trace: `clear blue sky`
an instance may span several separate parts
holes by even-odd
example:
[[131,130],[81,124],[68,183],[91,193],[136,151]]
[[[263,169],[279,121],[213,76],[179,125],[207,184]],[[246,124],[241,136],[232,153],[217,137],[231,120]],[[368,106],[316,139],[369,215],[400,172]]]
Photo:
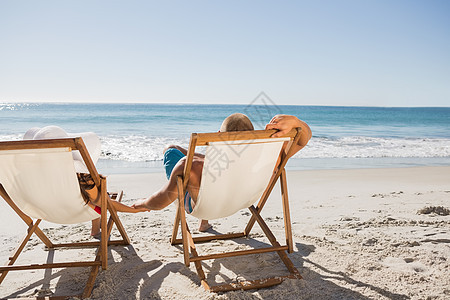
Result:
[[0,0],[0,102],[98,102],[249,103],[263,90],[276,104],[325,105],[398,106],[450,106],[450,1],[391,1],[334,1],[131,1],[81,1],[44,1]]

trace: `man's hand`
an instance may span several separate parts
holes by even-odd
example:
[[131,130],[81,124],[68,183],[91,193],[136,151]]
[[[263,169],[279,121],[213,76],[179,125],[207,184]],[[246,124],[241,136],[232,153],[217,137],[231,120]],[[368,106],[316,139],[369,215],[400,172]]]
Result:
[[301,134],[297,144],[293,146],[292,150],[289,156],[293,155],[305,146],[311,138],[312,135],[311,130],[307,124],[296,117],[291,115],[277,115],[272,118],[269,124],[267,124],[265,128],[266,130],[273,129],[279,130],[270,137],[279,137],[284,135],[294,128],[301,127]]
[[289,115],[276,115],[271,119],[270,123],[266,125],[265,130],[274,129],[278,130],[279,131],[275,133],[271,136],[273,137],[280,137],[288,133],[291,129],[299,127],[303,127],[301,122],[297,117]]

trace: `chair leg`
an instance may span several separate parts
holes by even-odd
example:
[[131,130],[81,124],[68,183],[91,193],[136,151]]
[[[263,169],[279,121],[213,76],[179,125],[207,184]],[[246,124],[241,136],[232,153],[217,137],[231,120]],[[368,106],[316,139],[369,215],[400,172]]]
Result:
[[[271,249],[264,248],[260,249],[256,249],[253,251],[245,251],[245,254],[227,253],[214,254],[205,256],[198,256],[192,236],[187,226],[187,235],[191,246],[190,250],[192,254],[190,260],[194,262],[202,285],[207,291],[216,292],[222,292],[236,290],[245,290],[269,287],[281,283],[285,279],[298,279],[302,278],[300,274],[286,254],[285,250],[289,250],[287,246],[280,246],[275,237],[253,205],[249,208],[256,219],[273,246]],[[273,252],[273,251],[277,252],[283,262],[291,274],[287,276],[280,276],[269,278],[219,285],[215,286],[211,286],[207,283],[206,278],[201,265],[201,260],[229,257],[240,255],[254,254],[268,252]]]
[[[86,266],[86,264],[92,266],[90,274],[82,296],[84,298],[89,297],[93,289],[94,285],[100,266],[100,260],[103,264],[101,268],[106,269],[107,265],[107,246],[109,242],[109,237],[111,233],[114,222],[123,237],[123,242],[128,245],[130,241],[114,207],[109,202],[110,200],[106,193],[106,179],[102,179],[101,187],[102,207],[107,208],[102,211],[102,221],[101,225],[102,235],[102,241],[96,245],[99,245],[94,262],[72,262],[64,265],[60,263],[57,267],[65,267]],[[14,252],[14,253],[5,266],[12,266],[34,232],[48,248],[61,247],[75,247],[92,243],[81,243],[53,244],[38,226],[41,220],[35,222],[18,208],[9,196],[3,186],[0,183],[0,195],[29,227],[28,232]],[[4,280],[9,270],[0,271],[0,283]],[[34,265],[37,269],[48,268],[52,268],[52,264]],[[111,196],[120,202],[122,197],[122,194]],[[110,217],[107,223],[107,210],[110,210]],[[96,261],[97,265],[93,265]],[[17,266],[16,270],[20,270]]]
[[[198,257],[198,254],[196,249],[194,240],[187,224],[186,225],[186,235],[188,240],[189,248],[190,246],[190,251],[192,254],[192,258],[194,258]],[[197,260],[193,262],[195,266],[199,277],[204,287],[209,290],[209,286],[206,281],[206,277],[205,275],[200,261]],[[187,252],[188,254],[189,256],[189,252]]]
[[104,207],[101,211],[101,239],[100,244],[101,242],[100,251],[101,255],[102,269],[107,269],[108,260],[107,247],[108,242],[107,229],[107,214],[108,208],[107,193],[106,178],[101,178],[100,190],[101,202],[101,207]]
[[[178,194],[178,200],[179,202],[177,215],[176,219],[175,224],[178,227],[178,214],[181,221],[182,240],[185,265],[189,268],[190,262],[190,252],[192,253],[192,257],[197,257],[198,255],[193,238],[191,234],[188,226],[186,221],[186,217],[184,205],[184,197],[183,182],[181,176],[177,176]],[[205,289],[209,290],[209,286],[206,281],[206,277],[202,268],[201,262],[195,260],[194,264],[196,268],[199,278],[200,276],[201,283],[205,288]],[[172,236],[172,240],[175,241],[178,228],[174,228],[174,231]]]
[[[114,223],[115,223],[121,234],[126,245],[130,244],[128,237],[124,230],[125,236],[120,229],[121,227],[123,230],[123,225],[118,217],[117,212],[112,205],[108,202],[108,209],[110,212],[110,217],[106,229],[106,234],[108,238],[110,237]],[[90,296],[92,292],[95,282],[97,276],[99,272],[100,266],[96,265],[97,266],[92,266],[90,274],[86,285],[81,298],[86,298]],[[94,261],[98,262],[101,258],[101,245],[99,249],[98,249],[96,257]],[[120,203],[122,198],[123,193],[122,192],[118,195],[112,196]]]
[[[108,204],[108,209],[110,213],[110,219],[107,226],[108,230],[108,238],[111,231],[113,223],[115,223],[118,230],[122,237],[123,243],[125,245],[129,245],[131,242],[120,219],[119,218],[116,209],[111,204]],[[109,203],[109,199],[108,202]]]
[[280,179],[283,206],[284,220],[285,229],[286,243],[288,247],[288,253],[293,253],[293,240],[292,236],[291,223],[289,206],[288,195],[287,182],[286,175],[286,171],[283,169]]
[[[3,185],[0,184],[0,195],[8,204],[19,216],[30,228],[33,224],[33,220],[30,217],[20,210],[14,202],[9,196],[5,189],[4,189]],[[35,231],[36,234],[43,242],[48,248],[52,248],[53,244],[41,230],[38,226]]]
[[190,262],[189,258],[188,237],[188,232],[185,213],[183,192],[184,192],[183,185],[183,181],[181,176],[177,176],[178,195],[178,199],[179,203],[178,210],[180,215],[182,236],[183,243],[184,261],[186,266],[189,266]]
[[[33,225],[29,227],[27,235],[23,238],[21,243],[19,245],[14,252],[14,254],[10,257],[8,261],[5,265],[9,266],[13,265],[22,251],[29,240],[32,234],[35,233],[36,229],[41,221],[39,218]],[[6,270],[1,273],[0,278],[0,283],[3,281],[9,271]]]
[[[95,282],[97,275],[98,275],[100,266],[97,265],[92,267],[91,270],[89,277],[82,295],[82,298],[86,298],[90,296],[92,292]],[[95,261],[100,261],[100,254],[98,253],[96,257]]]
[[178,232],[180,221],[180,212],[179,207],[177,207],[175,221],[174,220],[174,225],[172,233],[171,240],[170,238],[171,245],[175,245],[176,243]]
[[[270,242],[274,247],[280,246],[275,237],[260,215],[259,213],[254,206],[249,207],[249,208],[258,223],[263,231],[266,235]],[[296,268],[294,266],[292,262],[284,251],[276,251],[290,272],[291,273],[301,278],[300,274]]]
[[[268,185],[256,207],[256,208],[259,214],[260,213],[264,206],[275,185],[275,184],[278,179],[280,175],[278,171],[277,173],[273,175]],[[256,219],[254,215],[252,215],[244,231],[245,235],[248,236],[253,226],[256,221]]]

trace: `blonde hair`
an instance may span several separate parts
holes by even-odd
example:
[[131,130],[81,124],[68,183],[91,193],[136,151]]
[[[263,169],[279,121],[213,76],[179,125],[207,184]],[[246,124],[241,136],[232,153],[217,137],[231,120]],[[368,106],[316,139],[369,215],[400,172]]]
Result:
[[223,122],[220,128],[221,133],[222,132],[233,131],[243,131],[254,130],[253,124],[252,123],[248,117],[244,114],[240,113],[234,113],[226,118]]

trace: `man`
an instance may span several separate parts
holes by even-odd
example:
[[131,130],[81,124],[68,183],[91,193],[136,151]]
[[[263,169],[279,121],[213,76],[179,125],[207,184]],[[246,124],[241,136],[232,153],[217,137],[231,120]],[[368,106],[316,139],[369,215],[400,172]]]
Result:
[[[164,150],[164,166],[166,171],[166,175],[169,180],[161,189],[146,199],[141,200],[133,204],[132,207],[137,209],[158,210],[163,209],[178,198],[176,177],[183,174],[186,158],[187,150],[179,146],[171,145]],[[276,115],[266,126],[265,130],[274,129],[279,130],[271,137],[277,137],[282,136],[294,128],[300,127],[302,131],[298,144],[293,146],[292,156],[305,146],[311,138],[311,131],[308,125],[294,116],[288,115]],[[187,191],[184,198],[186,211],[190,213],[195,205],[199,190],[202,174],[204,159],[204,155],[195,152],[193,159],[190,175],[187,187]],[[253,126],[247,115],[236,113],[227,117],[223,122],[220,128],[220,132],[254,130]],[[199,227],[199,231],[206,231],[211,227],[207,220],[201,220]]]

